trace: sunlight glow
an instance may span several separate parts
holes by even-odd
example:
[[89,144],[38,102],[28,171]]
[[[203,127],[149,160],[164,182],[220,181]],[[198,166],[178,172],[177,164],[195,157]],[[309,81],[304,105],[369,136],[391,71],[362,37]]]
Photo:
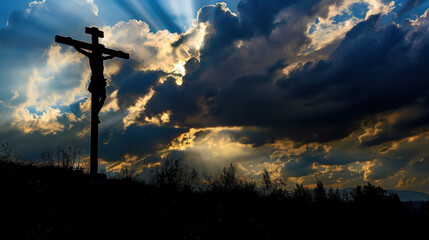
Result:
[[160,3],[170,15],[170,16],[175,23],[177,25],[183,28],[182,30],[186,29],[192,26],[192,22],[194,18],[194,13],[196,12],[194,6],[193,0],[161,0]]
[[179,87],[180,86],[183,84],[183,80],[181,77],[176,79],[176,83]]
[[177,64],[176,65],[174,69],[173,68],[173,73],[178,74],[182,76],[183,76],[187,73],[186,72],[184,65],[187,62],[183,61],[181,61]]
[[179,87],[180,86],[183,84],[183,80],[182,77],[185,76],[186,72],[184,65],[187,63],[184,61],[179,61],[179,62],[175,67],[173,70],[172,77],[173,77],[176,79],[176,83]]
[[122,160],[114,162],[100,161],[100,164],[105,167],[106,172],[119,173],[122,171],[127,171],[125,170],[131,171],[135,174],[140,174],[142,173],[144,169],[156,167],[161,165],[161,162],[145,163],[146,158],[150,155],[144,157],[137,155],[129,153],[127,153]]
[[[149,9],[146,2],[140,3],[136,0],[131,0],[129,4],[130,4],[133,10],[133,11],[137,11],[137,12],[141,17],[145,19],[145,21],[146,21],[157,29],[161,29],[159,21],[150,15],[152,14],[146,9]],[[125,10],[128,11],[128,10],[129,9]],[[143,6],[141,5],[144,4]]]
[[156,116],[152,116],[151,118],[147,117],[146,116],[145,120],[147,123],[155,125],[160,126],[163,124],[168,123],[170,120],[171,111],[166,111],[166,112],[159,114]]

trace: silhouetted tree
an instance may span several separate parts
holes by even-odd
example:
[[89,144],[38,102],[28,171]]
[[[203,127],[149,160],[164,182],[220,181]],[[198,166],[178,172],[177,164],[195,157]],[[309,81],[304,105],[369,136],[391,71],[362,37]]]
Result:
[[213,190],[218,191],[225,191],[229,192],[236,191],[256,191],[256,184],[253,182],[248,180],[242,179],[240,179],[237,175],[237,169],[232,163],[227,167],[226,167],[216,175],[212,182],[212,184]]
[[134,166],[128,166],[130,167],[125,167],[121,168],[120,172],[117,175],[118,178],[122,180],[131,181],[138,181],[139,178],[137,170]]
[[304,203],[307,202],[311,202],[313,198],[312,197],[311,191],[306,187],[301,184],[296,184],[295,188],[293,189],[292,196],[293,200],[299,201]]
[[389,193],[385,190],[378,186],[376,186],[368,182],[366,185],[359,185],[351,191],[351,196],[352,200],[356,203],[378,203],[388,201],[399,202],[400,200],[398,195],[393,193]]
[[11,162],[15,160],[16,158],[15,154],[13,150],[12,145],[11,147],[7,141],[6,143],[2,143],[2,145],[0,151],[0,161],[7,162]]
[[425,201],[421,202],[421,209],[423,216],[429,217],[429,201]]
[[262,192],[266,195],[278,194],[282,194],[287,184],[287,182],[285,178],[273,178],[269,171],[266,169],[263,170],[262,178],[261,183],[262,181]]
[[327,198],[326,189],[323,183],[318,179],[317,178],[316,186],[313,191],[314,195],[314,200],[317,202],[325,202]]
[[231,163],[229,167],[225,167],[221,172],[219,172],[213,181],[212,185],[213,185],[214,190],[224,190],[229,191],[236,190],[238,189],[239,181],[237,178],[236,173],[237,175],[237,170],[232,163]]
[[264,192],[269,193],[272,191],[273,187],[273,185],[270,174],[267,169],[265,169],[263,170],[262,181],[262,188]]
[[337,203],[343,200],[341,196],[341,193],[339,191],[338,186],[335,191],[331,188],[329,188],[327,193],[327,197],[331,202],[336,203]]
[[184,164],[182,160],[167,159],[161,166],[155,167],[150,169],[149,178],[149,183],[154,185],[158,187],[162,187],[167,189],[184,190],[192,190],[193,188],[199,180],[199,175],[196,170],[191,168]]

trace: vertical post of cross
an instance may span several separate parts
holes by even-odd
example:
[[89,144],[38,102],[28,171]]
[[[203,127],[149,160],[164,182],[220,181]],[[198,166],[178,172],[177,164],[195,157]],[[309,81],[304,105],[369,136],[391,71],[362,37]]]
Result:
[[[91,133],[90,166],[90,174],[95,178],[98,174],[98,114],[94,103],[98,101],[98,99],[95,99],[95,94],[91,94]],[[99,41],[99,37],[104,38],[104,33],[97,28],[93,27],[92,28],[86,27],[84,32],[92,35],[92,49],[98,48]]]
[[98,175],[98,116],[97,111],[94,104],[97,100],[95,96],[95,94],[91,94],[91,140],[90,161],[90,173],[93,177]]

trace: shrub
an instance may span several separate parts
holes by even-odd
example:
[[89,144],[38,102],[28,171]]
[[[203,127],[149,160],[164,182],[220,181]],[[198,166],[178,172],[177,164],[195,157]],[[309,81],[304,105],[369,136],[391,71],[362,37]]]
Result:
[[83,155],[81,150],[74,146],[75,147],[59,147],[56,151],[49,149],[42,150],[41,155],[41,164],[47,166],[53,166],[62,168],[67,169],[71,169],[82,170],[87,167],[83,160]]

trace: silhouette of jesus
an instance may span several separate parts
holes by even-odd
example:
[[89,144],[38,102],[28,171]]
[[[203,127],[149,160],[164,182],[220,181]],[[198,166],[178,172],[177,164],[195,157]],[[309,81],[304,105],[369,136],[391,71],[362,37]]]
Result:
[[100,124],[99,116],[98,115],[102,108],[104,104],[106,97],[106,80],[104,77],[104,68],[103,61],[114,58],[115,57],[111,55],[103,56],[103,52],[104,46],[98,43],[98,46],[93,49],[92,52],[88,52],[75,45],[72,46],[79,52],[85,55],[89,60],[92,73],[88,89],[95,98],[96,101],[92,103],[96,106],[95,107],[97,115],[97,120]]

